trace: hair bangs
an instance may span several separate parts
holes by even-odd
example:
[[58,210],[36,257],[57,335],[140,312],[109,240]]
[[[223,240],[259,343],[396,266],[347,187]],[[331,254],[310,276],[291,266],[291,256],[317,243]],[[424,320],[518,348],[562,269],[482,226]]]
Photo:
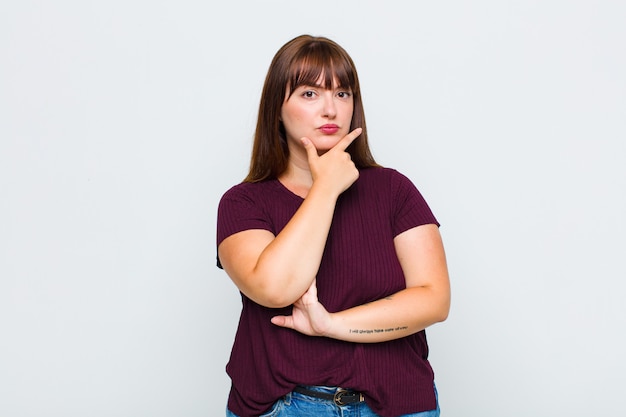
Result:
[[289,92],[289,96],[299,87],[303,85],[310,86],[321,86],[327,89],[340,88],[350,89],[352,92],[357,90],[355,71],[351,63],[348,58],[343,56],[340,51],[335,50],[328,45],[323,43],[314,43],[308,48],[304,49],[293,61],[290,67],[290,72],[288,84]]

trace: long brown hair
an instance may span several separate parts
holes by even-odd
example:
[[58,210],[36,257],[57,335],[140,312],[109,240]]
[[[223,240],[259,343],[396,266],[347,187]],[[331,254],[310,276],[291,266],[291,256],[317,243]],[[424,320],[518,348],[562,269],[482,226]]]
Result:
[[351,58],[343,48],[328,38],[302,35],[293,39],[280,48],[271,62],[262,91],[249,172],[244,182],[255,182],[277,178],[286,170],[289,156],[285,130],[280,119],[281,110],[287,91],[292,92],[301,85],[315,85],[322,78],[326,88],[332,88],[335,81],[339,83],[338,88],[350,88],[354,102],[354,107],[350,131],[358,127],[363,129],[362,133],[347,149],[356,167],[363,168],[380,166],[375,162],[368,145],[367,132],[359,82],[355,66]]

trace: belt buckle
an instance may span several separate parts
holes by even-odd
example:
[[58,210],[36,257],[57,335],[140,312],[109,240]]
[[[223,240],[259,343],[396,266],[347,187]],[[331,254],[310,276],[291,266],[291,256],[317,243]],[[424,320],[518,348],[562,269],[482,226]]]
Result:
[[[350,403],[359,402],[363,402],[364,400],[363,394],[349,391],[342,388],[338,388],[333,397],[334,403],[338,406],[342,406],[347,405]],[[344,402],[343,397],[347,395],[351,398],[349,402]],[[358,393],[358,398],[357,396]]]
[[343,396],[345,396],[348,392],[347,390],[340,388],[335,392],[333,400],[334,402],[337,406],[342,406],[347,405],[347,404],[343,402]]

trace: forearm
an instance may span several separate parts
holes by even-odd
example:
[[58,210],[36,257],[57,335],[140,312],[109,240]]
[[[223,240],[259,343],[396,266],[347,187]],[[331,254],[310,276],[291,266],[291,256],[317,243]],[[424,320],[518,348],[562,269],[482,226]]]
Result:
[[339,312],[331,314],[331,323],[324,336],[345,341],[365,343],[372,343],[388,341],[411,335],[420,331],[435,323],[443,321],[447,318],[450,304],[449,292],[428,287],[413,287],[401,291],[391,296],[376,301]]
[[442,242],[436,225],[425,225],[412,228],[395,237],[394,242],[407,284],[405,289],[385,298],[338,312],[329,313],[319,301],[315,280],[297,301],[290,316],[276,316],[272,318],[272,324],[293,329],[310,336],[322,336],[350,342],[369,343],[383,342],[408,336],[418,332],[433,324],[446,319],[450,308],[450,285]]
[[248,296],[260,304],[270,307],[283,307],[291,304],[299,298],[307,289],[315,277],[319,268],[331,223],[335,207],[337,197],[320,187],[314,185],[298,210],[280,233],[263,249],[246,280],[249,285],[240,286]]
[[299,190],[307,190],[306,198],[285,227],[275,236],[266,231],[258,230],[246,231],[230,236],[223,241],[218,249],[222,264],[230,276],[241,291],[259,304],[269,307],[282,307],[290,305],[300,298],[314,280],[320,265],[338,196],[357,180],[359,173],[346,149],[361,132],[359,127],[344,137],[332,148],[320,156],[310,139],[302,137],[302,145],[306,154],[306,161],[303,157],[302,149],[293,144],[290,167],[283,178],[290,178]]

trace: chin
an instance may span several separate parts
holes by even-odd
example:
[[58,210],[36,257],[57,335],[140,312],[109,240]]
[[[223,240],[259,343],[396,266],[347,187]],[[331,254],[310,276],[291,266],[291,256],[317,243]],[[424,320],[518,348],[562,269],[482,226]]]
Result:
[[336,137],[332,136],[334,137],[317,138],[313,140],[312,141],[318,151],[320,151],[324,152],[329,150],[335,146],[340,140],[340,137]]

